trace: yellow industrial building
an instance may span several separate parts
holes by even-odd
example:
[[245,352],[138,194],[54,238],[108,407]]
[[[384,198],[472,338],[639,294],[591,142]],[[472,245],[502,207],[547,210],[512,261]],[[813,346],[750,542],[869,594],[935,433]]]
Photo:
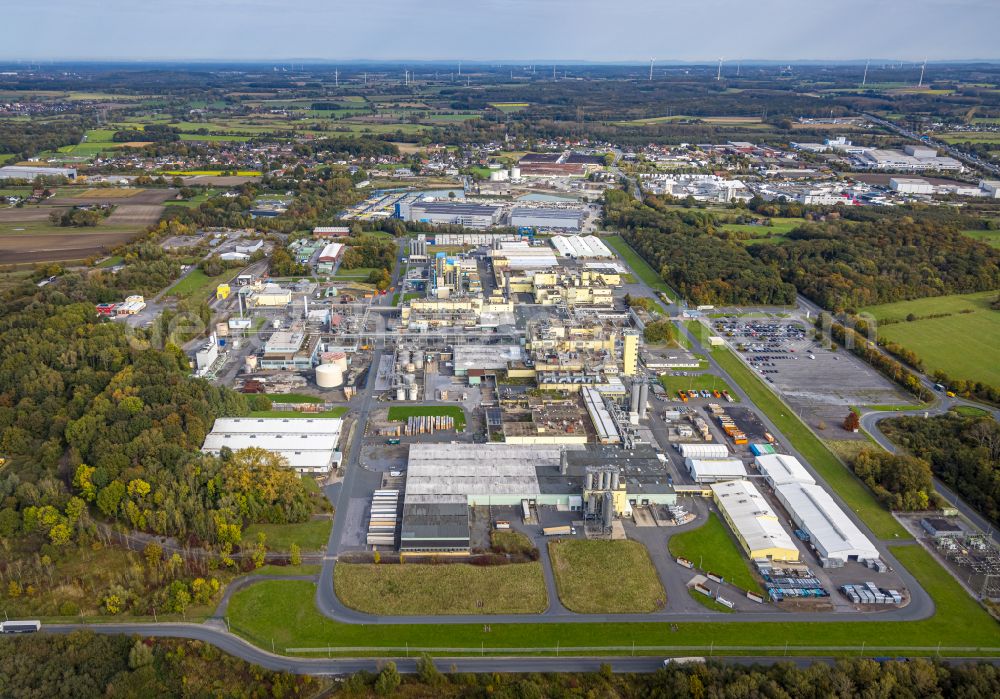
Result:
[[799,560],[799,551],[791,537],[783,528],[778,517],[764,497],[750,481],[739,479],[710,484],[714,500],[720,512],[748,556],[752,559],[767,559],[778,561],[794,562]]
[[231,292],[231,289],[229,284],[224,283],[217,286],[216,295],[217,300],[224,300],[228,298]]
[[635,376],[638,372],[639,334],[634,331],[625,331],[622,336],[622,358],[623,364],[622,373],[626,376]]

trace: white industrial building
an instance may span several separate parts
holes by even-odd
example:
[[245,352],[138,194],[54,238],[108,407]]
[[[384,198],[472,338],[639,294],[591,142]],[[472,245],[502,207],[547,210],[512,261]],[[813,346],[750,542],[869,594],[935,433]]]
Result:
[[935,190],[935,186],[926,180],[921,178],[897,178],[895,177],[890,179],[890,188],[897,192],[905,194],[933,194]]
[[77,176],[77,172],[75,168],[52,167],[30,166],[20,166],[14,165],[0,167],[0,180],[10,179],[25,180],[34,180],[41,177],[64,177],[69,180],[75,180]]
[[899,170],[918,171],[922,170],[961,171],[965,169],[961,162],[953,158],[945,156],[937,156],[935,151],[928,149],[907,147],[914,153],[906,153],[894,150],[882,149],[869,149],[853,157],[859,166],[870,169],[883,170]]
[[721,481],[746,478],[747,474],[745,467],[741,460],[736,458],[685,458],[685,464],[693,480],[697,483],[712,483]]
[[753,559],[766,558],[777,561],[798,561],[799,552],[793,540],[781,525],[779,518],[763,496],[753,484],[746,480],[731,480],[720,483],[715,483],[710,486],[715,500],[724,518],[733,530],[748,556]]
[[499,221],[501,211],[500,207],[466,202],[436,201],[421,200],[408,205],[399,204],[400,217],[409,221],[419,221],[434,224],[448,224],[476,228],[484,228],[496,225]]
[[559,264],[554,254],[550,248],[543,246],[533,246],[524,241],[499,241],[490,253],[494,266],[510,270],[521,270],[555,267]]
[[584,386],[581,391],[586,409],[595,427],[598,441],[603,444],[620,443],[620,436],[617,427],[607,407],[599,390],[590,386]]
[[687,458],[710,459],[726,458],[730,456],[728,447],[724,444],[716,443],[682,443],[675,445],[682,457]]
[[879,554],[873,543],[863,534],[848,516],[834,501],[825,489],[815,484],[795,482],[776,487],[775,491],[777,498],[790,514],[797,527],[807,534],[824,567],[837,567],[849,561],[863,562],[878,559]]
[[573,258],[613,258],[615,254],[596,236],[558,236],[551,237],[550,242],[561,256]]
[[510,226],[518,228],[557,229],[562,230],[579,230],[582,226],[585,213],[583,209],[575,208],[540,207],[514,207],[510,215]]
[[284,457],[290,467],[300,473],[327,473],[332,465],[340,463],[340,455],[337,449],[343,421],[338,418],[276,418],[220,418],[216,420],[211,432],[206,438],[202,448],[203,452],[217,454],[224,448],[236,450],[254,447],[261,448]]
[[765,454],[756,457],[754,461],[757,468],[771,487],[775,487],[792,483],[798,483],[815,484],[815,480],[795,456],[780,454]]

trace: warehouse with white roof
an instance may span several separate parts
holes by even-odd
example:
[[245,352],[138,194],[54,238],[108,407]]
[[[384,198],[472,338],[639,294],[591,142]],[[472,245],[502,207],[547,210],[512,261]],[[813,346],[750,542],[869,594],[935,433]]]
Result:
[[771,487],[775,487],[792,483],[800,483],[815,484],[815,480],[796,457],[782,454],[765,454],[756,457],[754,461],[756,466]]
[[325,473],[341,460],[337,448],[343,421],[338,418],[218,418],[202,447],[203,452],[218,455],[224,447],[233,451],[254,447],[261,448],[284,457],[291,468],[300,473]]
[[720,483],[715,483],[710,486],[717,506],[747,554],[752,559],[768,559],[776,561],[799,561],[799,552],[791,537],[781,525],[778,517],[764,497],[753,484],[746,480],[733,480]]
[[558,235],[551,237],[550,242],[560,255],[564,257],[575,258],[613,258],[615,254],[596,236],[562,236]]
[[815,548],[824,567],[839,567],[849,560],[862,562],[878,559],[880,555],[872,542],[858,528],[822,487],[808,483],[791,483],[775,488],[777,498],[790,514],[797,527],[809,535],[810,542]]
[[685,464],[693,480],[697,483],[708,483],[745,478],[747,474],[745,466],[739,458],[685,458]]

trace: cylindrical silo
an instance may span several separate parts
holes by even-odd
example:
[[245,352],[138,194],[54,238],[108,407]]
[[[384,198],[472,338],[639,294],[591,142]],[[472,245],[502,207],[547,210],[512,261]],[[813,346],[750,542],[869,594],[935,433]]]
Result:
[[404,386],[398,386],[396,394],[396,401],[404,401],[406,398],[406,391]]
[[415,384],[415,374],[411,373],[407,373],[404,377],[405,384],[408,386]]
[[317,385],[321,388],[335,388],[343,385],[343,372],[339,367],[333,364],[325,364],[317,367],[315,372]]
[[409,397],[408,395],[410,401],[416,401],[418,398],[418,384],[412,384],[409,388]]
[[586,490],[592,490],[594,485],[594,476],[593,472],[586,472]]
[[415,369],[419,370],[423,370],[424,366],[424,356],[422,352],[415,352],[413,356],[413,362]]
[[258,360],[257,356],[252,354],[245,357],[245,373],[251,373],[255,372],[257,368]]
[[612,477],[611,490],[618,490],[620,483],[620,476],[619,472],[613,472]]
[[648,383],[644,382],[640,385],[639,406],[638,411],[640,418],[645,418],[647,409],[648,397]]
[[637,413],[639,410],[640,392],[638,384],[633,384],[632,386],[630,400],[630,413]]

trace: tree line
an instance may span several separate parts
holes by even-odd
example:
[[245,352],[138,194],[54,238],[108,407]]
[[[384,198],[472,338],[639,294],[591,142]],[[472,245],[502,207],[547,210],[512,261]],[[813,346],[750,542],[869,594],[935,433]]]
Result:
[[1000,425],[990,417],[968,417],[951,412],[931,418],[901,417],[880,422],[880,428],[885,435],[901,448],[930,464],[933,473],[964,500],[995,524],[1000,525]]

